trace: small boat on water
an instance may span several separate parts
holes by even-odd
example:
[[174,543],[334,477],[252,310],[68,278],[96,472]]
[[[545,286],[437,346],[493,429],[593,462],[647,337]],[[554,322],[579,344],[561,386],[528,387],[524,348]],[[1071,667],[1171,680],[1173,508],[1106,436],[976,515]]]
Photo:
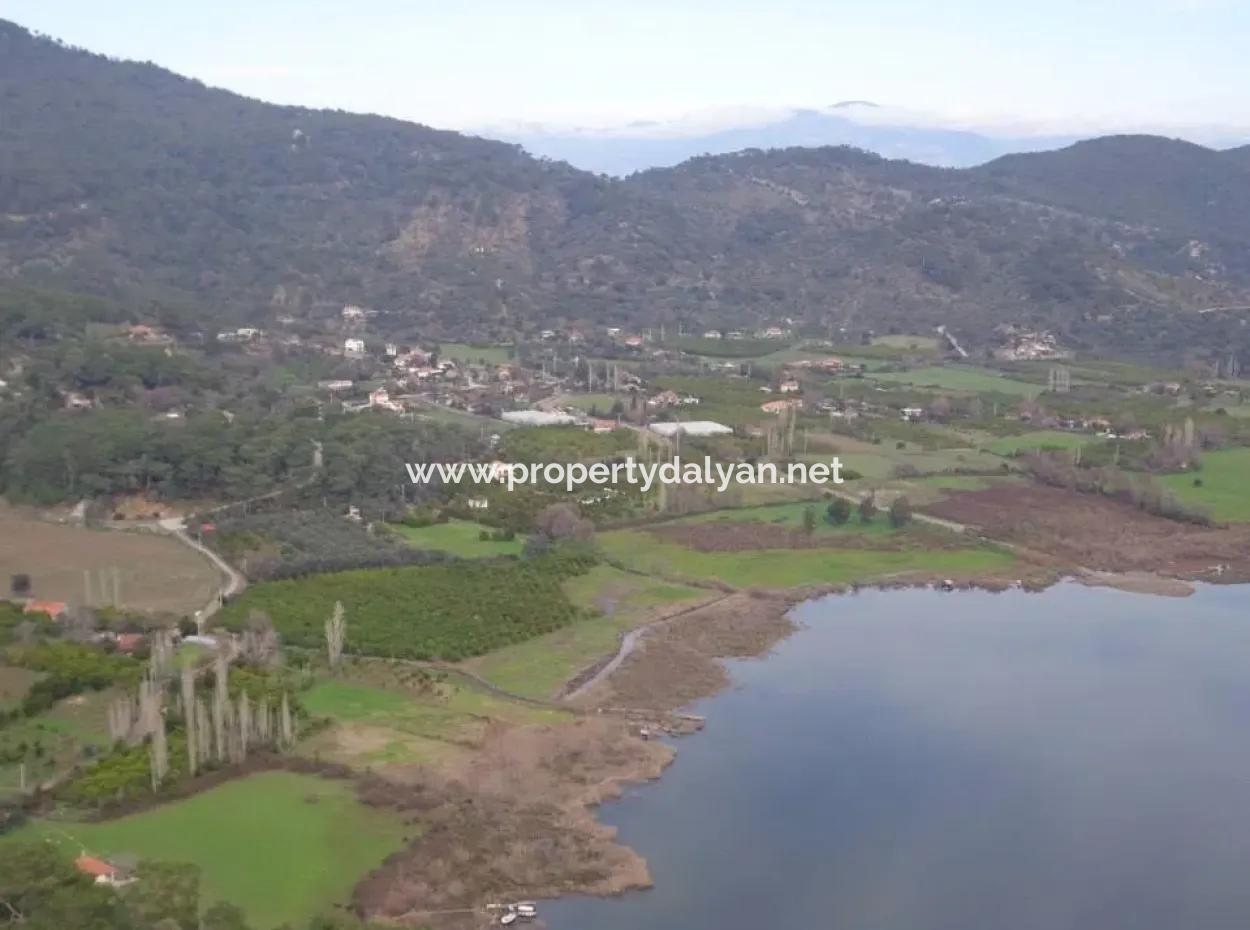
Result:
[[512,925],[518,918],[518,914],[514,911],[508,911],[501,916],[499,922],[502,925]]

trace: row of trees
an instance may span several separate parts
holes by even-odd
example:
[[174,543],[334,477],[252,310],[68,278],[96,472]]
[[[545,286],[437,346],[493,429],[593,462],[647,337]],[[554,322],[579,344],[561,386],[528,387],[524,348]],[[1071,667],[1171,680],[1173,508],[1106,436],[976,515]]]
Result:
[[[835,525],[843,525],[849,522],[853,513],[857,514],[860,522],[866,524],[871,523],[879,512],[874,494],[864,494],[855,506],[848,499],[841,497],[833,497],[826,509],[826,518]],[[893,527],[900,528],[911,522],[913,518],[913,508],[908,498],[904,495],[898,495],[891,502],[886,512],[888,520]],[[810,506],[804,514],[805,527],[810,533],[815,527],[815,512]]]
[[1211,525],[1211,515],[1203,509],[1185,504],[1169,491],[1161,486],[1154,476],[1146,474],[1133,474],[1111,465],[1096,467],[1077,467],[1069,454],[1038,452],[1025,457],[1026,467],[1033,477],[1044,484],[1081,492],[1099,494],[1128,503],[1145,512],[1168,519],[1201,525]]

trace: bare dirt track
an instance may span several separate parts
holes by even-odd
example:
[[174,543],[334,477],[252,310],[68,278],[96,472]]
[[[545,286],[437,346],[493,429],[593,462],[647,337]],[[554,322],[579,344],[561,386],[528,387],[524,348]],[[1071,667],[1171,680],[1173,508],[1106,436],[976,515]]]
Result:
[[1250,577],[1250,526],[1211,528],[1176,522],[1147,514],[1126,503],[1099,496],[1044,486],[1018,486],[952,493],[948,499],[924,508],[924,512],[974,526],[991,538],[1022,546],[1068,565],[1109,572],[1154,572],[1175,577],[1232,579]]
[[31,575],[33,596],[43,599],[82,605],[85,594],[84,571],[92,573],[93,599],[98,604],[105,602],[99,573],[111,574],[115,567],[120,581],[122,606],[138,610],[189,614],[202,607],[216,592],[219,582],[217,571],[208,560],[171,538],[156,533],[103,531],[47,522],[33,514],[0,502],[0,581],[6,595],[10,576],[21,573]]
[[768,652],[774,644],[794,630],[794,624],[786,615],[795,598],[747,592],[741,592],[684,615],[649,632],[608,679],[585,694],[578,702],[586,706],[628,707],[659,711],[670,711],[717,692],[729,684],[729,677],[720,659],[759,656]]

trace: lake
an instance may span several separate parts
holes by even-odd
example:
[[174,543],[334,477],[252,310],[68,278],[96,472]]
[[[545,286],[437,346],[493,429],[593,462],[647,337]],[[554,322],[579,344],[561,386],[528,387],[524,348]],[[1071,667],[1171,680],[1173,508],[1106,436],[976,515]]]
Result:
[[1250,927],[1250,587],[1202,586],[1192,598],[1172,599],[1064,584],[1040,593],[870,591],[809,601],[794,611],[803,628],[764,659],[729,663],[737,687],[695,706],[709,721],[703,733],[677,741],[678,759],[658,782],[634,787],[600,813],[650,863],[656,887],[613,899],[570,898],[542,905],[550,930],[1217,930]]

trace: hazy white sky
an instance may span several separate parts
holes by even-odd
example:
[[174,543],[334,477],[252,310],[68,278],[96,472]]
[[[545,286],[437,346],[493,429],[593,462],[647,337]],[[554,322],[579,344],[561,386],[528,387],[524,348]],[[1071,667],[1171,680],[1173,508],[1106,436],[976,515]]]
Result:
[[149,60],[214,84],[268,100],[382,113],[449,128],[471,128],[511,120],[607,123],[632,119],[667,118],[711,108],[821,106],[848,98],[867,99],[981,125],[1011,124],[1050,130],[1250,124],[1250,0],[876,0],[872,2],[696,0],[378,0],[353,4],[320,0],[0,0],[0,17],[113,56]]

